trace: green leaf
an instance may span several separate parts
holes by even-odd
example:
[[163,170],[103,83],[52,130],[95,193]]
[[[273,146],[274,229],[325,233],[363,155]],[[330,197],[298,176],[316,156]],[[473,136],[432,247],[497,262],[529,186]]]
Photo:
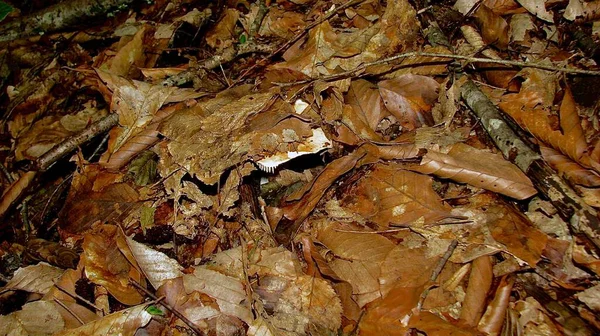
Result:
[[13,11],[13,7],[6,3],[2,1],[0,1],[0,21],[4,20],[5,19],[7,15]]
[[144,151],[135,158],[131,163],[128,168],[128,172],[134,176],[135,184],[139,186],[144,186],[155,180],[157,169],[156,154],[151,151]]
[[146,313],[147,311],[150,315],[159,316],[164,316],[164,312],[161,309],[154,305],[151,305],[146,308]]
[[140,220],[141,228],[144,234],[146,234],[146,230],[154,225],[154,217],[155,211],[156,209],[152,207],[142,206],[141,209]]
[[245,34],[241,34],[239,38],[239,43],[242,44],[246,43],[247,39],[246,35]]

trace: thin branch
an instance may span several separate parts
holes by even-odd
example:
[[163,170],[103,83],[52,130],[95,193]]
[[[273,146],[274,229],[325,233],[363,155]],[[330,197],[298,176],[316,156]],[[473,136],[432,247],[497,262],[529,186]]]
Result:
[[[600,71],[590,70],[585,70],[568,67],[557,67],[530,62],[474,57],[451,54],[420,52],[408,52],[379,60],[362,64],[356,68],[351,70],[318,78],[288,83],[279,83],[280,86],[284,87],[313,82],[317,80],[330,81],[353,77],[365,71],[370,66],[378,65],[395,61],[401,59],[422,56],[464,60],[473,63],[487,63],[500,64],[520,67],[525,68],[535,68],[544,70],[560,72],[570,74],[575,74],[596,76],[600,76]],[[413,63],[406,66],[419,66],[421,63]]]
[[93,303],[77,294],[78,293],[71,293],[65,288],[56,283],[55,282],[54,286],[66,294],[75,299],[78,299],[97,310],[105,314],[104,310],[100,308]]
[[58,145],[54,147],[36,160],[36,165],[39,171],[45,171],[55,162],[75,149],[82,144],[90,140],[96,136],[107,131],[117,124],[119,118],[118,114],[111,114],[94,123],[89,127],[80,133],[70,138]]
[[56,298],[54,298],[54,301],[67,311],[82,325],[86,324],[85,323],[80,317],[67,306],[60,300]]
[[198,335],[203,335],[202,331],[191,321],[184,315],[175,308],[169,305],[168,303],[164,302],[157,297],[147,289],[132,279],[129,279],[129,281],[133,286],[142,291],[151,298],[162,305],[185,323]]
[[14,179],[10,173],[4,165],[0,162],[0,170],[5,176],[9,184],[12,184],[14,181]]
[[[429,280],[433,283],[436,281],[439,275],[449,259],[458,245],[458,240],[453,240],[448,247],[447,251],[445,253],[439,261],[432,273]],[[421,310],[425,300],[427,297],[431,289],[431,287],[424,290],[421,295],[418,303],[416,308],[419,312]]]

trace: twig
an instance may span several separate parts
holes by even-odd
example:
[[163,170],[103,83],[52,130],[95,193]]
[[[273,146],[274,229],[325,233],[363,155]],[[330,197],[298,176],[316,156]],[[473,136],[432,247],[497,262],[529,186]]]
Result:
[[200,64],[192,66],[185,70],[173,76],[169,77],[162,81],[162,86],[178,86],[194,80],[194,78],[201,77],[206,77],[206,69],[213,69],[231,61],[240,56],[250,53],[267,53],[272,51],[273,47],[269,45],[258,44],[253,42],[249,42],[238,46],[234,45],[227,48],[217,55],[215,55],[205,60]]
[[4,174],[6,178],[9,183],[10,184],[12,184],[14,182],[14,178],[12,177],[10,173],[4,165],[0,162],[0,171]]
[[132,279],[129,279],[129,281],[133,286],[142,291],[151,298],[162,305],[170,311],[176,316],[189,326],[197,335],[202,335],[202,331],[191,321],[185,316],[175,308],[171,306],[167,303],[162,301],[147,289]]
[[77,294],[78,293],[70,293],[68,290],[56,283],[55,282],[54,286],[66,294],[75,299],[78,299],[97,310],[105,314],[104,310],[98,307],[93,303]]
[[84,325],[85,323],[79,316],[68,307],[60,300],[56,298],[53,300],[63,308],[68,311],[71,315],[75,317],[81,325]]
[[[452,54],[422,52],[407,52],[379,60],[362,64],[356,68],[351,70],[314,79],[310,79],[288,83],[282,83],[279,85],[284,87],[313,82],[317,80],[329,81],[352,77],[356,74],[364,71],[370,66],[378,65],[395,61],[401,59],[422,56],[463,60],[474,63],[490,63],[508,65],[527,68],[534,68],[551,71],[555,71],[564,73],[596,76],[600,76],[600,71],[590,70],[585,70],[567,67],[557,67],[534,63],[509,60],[495,59],[476,57],[465,56]],[[406,66],[417,66],[421,63],[413,63]]]
[[82,132],[70,138],[58,145],[54,147],[36,160],[36,165],[39,171],[45,171],[58,160],[69,153],[82,144],[90,140],[96,136],[107,131],[117,124],[119,118],[118,114],[113,113],[94,123]]
[[29,200],[34,196],[32,195],[28,195],[30,196],[25,197],[21,203],[21,209],[20,213],[25,233],[25,238],[28,240],[31,235],[35,235],[36,232],[33,229],[29,220],[28,211],[28,204]]
[[[436,281],[439,275],[450,257],[458,245],[458,240],[453,240],[448,247],[447,251],[445,253],[439,261],[432,273],[429,279],[432,283]],[[421,295],[418,303],[416,308],[419,312],[421,310],[425,300],[426,299],[431,288],[431,287],[424,290]]]

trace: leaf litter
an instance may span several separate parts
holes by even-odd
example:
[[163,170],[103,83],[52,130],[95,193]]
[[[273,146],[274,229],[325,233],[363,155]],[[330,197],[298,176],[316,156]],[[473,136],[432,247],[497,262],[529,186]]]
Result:
[[[46,9],[36,1],[30,6],[15,4],[0,26],[12,43],[2,42],[3,113],[0,272],[0,333],[14,335],[198,334],[217,335],[591,335],[599,333],[600,234],[596,209],[600,204],[600,155],[597,53],[598,26],[595,2],[493,1],[338,1],[304,0],[201,2],[197,1],[133,3],[121,0],[118,7],[98,6],[110,18],[83,23],[90,26],[39,26],[40,35],[14,29],[15,23],[31,21],[36,10],[61,12],[93,5],[84,0],[67,0]],[[533,158],[497,142],[505,122],[515,130],[515,140],[536,152]],[[475,81],[487,101],[472,105],[463,90]],[[495,120],[475,110],[486,104],[503,115]]]

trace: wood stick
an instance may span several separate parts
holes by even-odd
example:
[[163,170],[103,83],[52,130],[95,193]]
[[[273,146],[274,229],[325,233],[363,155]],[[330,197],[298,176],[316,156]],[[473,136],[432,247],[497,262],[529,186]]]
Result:
[[461,97],[480,120],[484,128],[507,159],[519,167],[532,181],[534,185],[555,207],[561,217],[567,222],[574,233],[582,233],[592,241],[596,247],[600,249],[600,224],[596,210],[586,204],[571,187],[566,184],[542,158],[542,157],[517,136],[504,119],[499,110],[476,85],[473,81],[469,80],[461,87]]

